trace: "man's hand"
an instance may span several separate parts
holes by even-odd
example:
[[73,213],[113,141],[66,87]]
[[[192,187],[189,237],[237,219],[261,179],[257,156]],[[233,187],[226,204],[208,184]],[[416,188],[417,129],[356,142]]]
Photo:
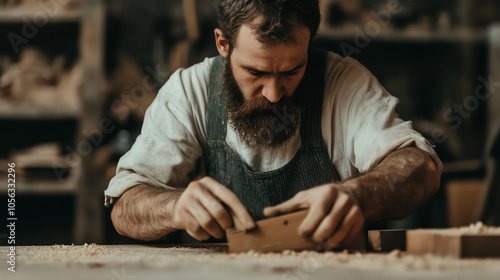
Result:
[[[177,200],[174,205],[173,220],[175,228],[180,229],[184,229],[193,237],[198,240],[205,240],[212,236],[216,238],[224,238],[224,230],[233,226],[233,219],[246,229],[248,230],[255,227],[255,223],[244,206],[233,192],[210,177],[207,176],[199,180],[192,181]],[[229,208],[229,213],[225,207]]]
[[301,209],[309,209],[308,214],[298,229],[300,236],[312,236],[313,240],[319,243],[325,241],[327,246],[332,248],[344,241],[349,241],[356,236],[363,226],[365,221],[360,208],[347,194],[338,190],[331,184],[327,184],[299,192],[293,198],[273,207],[268,207],[264,209],[264,216],[272,216],[286,213]]

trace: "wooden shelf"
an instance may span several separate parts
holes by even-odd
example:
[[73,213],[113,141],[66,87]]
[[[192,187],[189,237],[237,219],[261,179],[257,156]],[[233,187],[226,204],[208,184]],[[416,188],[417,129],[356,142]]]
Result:
[[[374,36],[365,35],[374,41],[380,41],[406,43],[423,43],[446,42],[472,42],[485,41],[487,37],[485,31],[476,31],[469,29],[461,28],[463,29],[456,29],[444,32],[445,31],[434,31],[422,30],[410,32],[411,31],[397,30],[382,30],[378,35]],[[341,28],[323,27],[318,30],[316,38],[318,40],[351,40],[360,35],[352,28]]]
[[[90,131],[97,128],[101,119],[103,105],[105,101],[104,90],[105,86],[104,61],[105,24],[106,10],[102,0],[85,0],[80,3],[80,9],[66,10],[61,5],[56,13],[46,12],[43,7],[38,6],[0,9],[0,27],[5,29],[5,25],[23,24],[40,22],[57,23],[55,27],[78,24],[79,28],[77,43],[79,47],[79,59],[82,69],[82,78],[79,96],[79,105],[75,107],[61,106],[48,102],[47,106],[56,108],[43,108],[29,104],[21,104],[17,106],[13,106],[0,102],[0,122],[11,120],[40,120],[77,119],[78,125],[75,144],[87,139],[83,131]],[[95,166],[94,159],[95,155],[84,156],[78,168],[72,170],[68,178],[60,182],[56,179],[51,180],[33,176],[24,179],[20,174],[16,184],[16,191],[21,194],[39,194],[48,195],[67,194],[75,196],[74,243],[93,242],[99,243],[103,241],[104,233],[104,218],[101,214],[103,193],[106,184],[102,178],[101,171]],[[5,171],[0,170],[0,191],[7,193],[7,180]]]
[[[25,177],[16,172],[16,195],[23,194],[48,194],[52,195],[57,194],[75,194],[81,177],[83,172],[81,166],[73,168],[72,169],[69,176],[65,179],[61,181],[55,180],[48,180],[28,178]],[[5,172],[0,175],[1,184],[0,185],[0,189],[2,193],[7,194],[7,178]]]
[[49,119],[78,119],[81,115],[81,110],[76,108],[64,108],[60,107],[50,108],[37,108],[25,106],[12,107],[8,107],[0,106],[0,119],[24,120]]
[[23,23],[24,20],[33,21],[34,18],[40,18],[39,20],[43,19],[48,18],[49,22],[78,22],[82,19],[82,14],[81,10],[65,10],[61,7],[59,7],[59,10],[53,14],[49,12],[44,11],[41,7],[21,7],[19,8],[12,8],[0,9],[0,23]]

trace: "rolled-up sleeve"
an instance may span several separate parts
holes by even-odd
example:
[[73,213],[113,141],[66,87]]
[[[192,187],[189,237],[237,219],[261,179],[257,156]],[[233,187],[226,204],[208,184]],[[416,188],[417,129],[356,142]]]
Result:
[[189,76],[196,75],[196,69],[182,69],[175,72],[160,90],[157,96],[146,112],[141,132],[130,150],[119,160],[115,177],[111,180],[105,194],[107,204],[109,205],[109,200],[120,196],[130,188],[142,184],[170,189],[185,188],[195,178],[199,176],[204,172],[203,149],[200,143],[201,120],[199,118],[200,112],[193,112],[192,99],[193,91],[204,91],[203,87],[205,86],[203,77],[198,79]]
[[413,129],[411,121],[402,121],[395,110],[399,101],[396,97],[392,96],[382,87],[374,76],[357,61],[351,60],[343,72],[338,76],[334,101],[332,118],[334,123],[335,143],[336,147],[340,148],[334,157],[342,177],[346,179],[358,173],[366,172],[378,165],[383,158],[393,151],[405,147],[414,146],[428,153],[435,163],[438,171],[442,173],[442,163],[429,142],[418,132]]

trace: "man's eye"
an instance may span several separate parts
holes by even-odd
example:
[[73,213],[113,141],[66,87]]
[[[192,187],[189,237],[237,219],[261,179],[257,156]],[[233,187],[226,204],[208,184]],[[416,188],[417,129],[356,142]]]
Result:
[[293,76],[297,74],[298,72],[298,70],[294,71],[285,73],[286,76]]
[[263,74],[262,72],[250,71],[248,72],[253,76],[257,77],[261,77]]

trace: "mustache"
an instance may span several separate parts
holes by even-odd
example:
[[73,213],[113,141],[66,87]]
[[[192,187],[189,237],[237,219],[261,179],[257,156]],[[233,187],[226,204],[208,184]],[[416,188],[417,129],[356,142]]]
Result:
[[255,114],[259,114],[263,113],[264,114],[269,113],[276,110],[280,110],[292,101],[290,97],[283,95],[279,102],[273,103],[263,96],[256,97],[249,100],[245,102],[239,106],[238,110],[240,114],[248,114],[250,115]]

